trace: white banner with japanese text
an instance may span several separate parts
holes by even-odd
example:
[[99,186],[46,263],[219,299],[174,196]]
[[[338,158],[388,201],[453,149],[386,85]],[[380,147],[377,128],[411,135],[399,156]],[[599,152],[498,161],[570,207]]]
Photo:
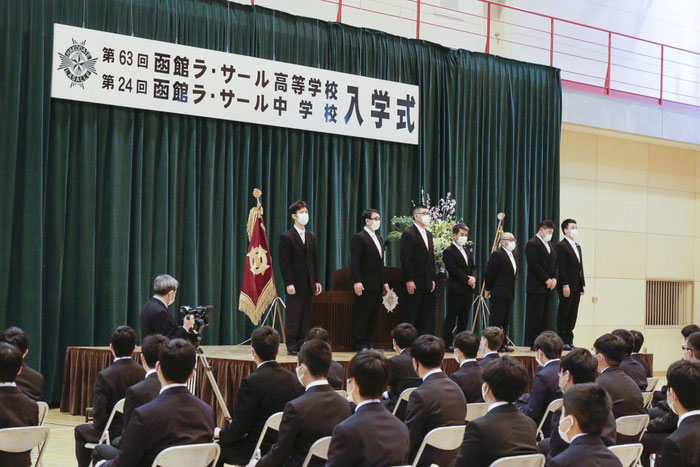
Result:
[[419,90],[417,86],[282,62],[58,24],[54,24],[53,65],[51,96],[55,98],[206,117],[412,144],[418,144],[419,122]]

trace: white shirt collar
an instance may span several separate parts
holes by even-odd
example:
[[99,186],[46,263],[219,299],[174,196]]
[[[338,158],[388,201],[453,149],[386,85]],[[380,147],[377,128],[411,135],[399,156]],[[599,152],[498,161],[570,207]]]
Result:
[[16,382],[1,382],[0,385],[0,387],[16,387]]
[[569,244],[573,247],[575,251],[577,251],[576,244],[576,242],[568,237],[568,236],[563,237],[568,241]]
[[113,362],[116,362],[120,360],[130,359],[133,357],[129,356],[125,356],[121,357],[116,357]]
[[268,363],[276,361],[274,360],[266,360],[268,361],[264,361],[257,365],[257,368],[259,368],[265,364]]
[[295,223],[293,226],[295,229],[299,234],[299,235],[303,237],[305,233],[305,229],[300,229]]
[[414,224],[421,233],[424,234],[426,231],[425,227],[421,227],[418,223],[414,221]]
[[570,442],[569,444],[573,443],[574,440],[579,437],[586,435],[588,433],[580,433],[571,438]]
[[461,362],[460,363],[460,367],[464,365],[466,363],[471,362],[475,362],[477,361],[476,358],[468,358],[470,359],[466,359]]
[[453,241],[452,244],[452,245],[456,246],[459,250],[463,250],[463,246],[459,245],[457,242]]
[[700,409],[696,410],[695,410],[687,412],[681,416],[679,418],[678,422],[678,426],[679,428],[683,420],[687,418],[692,416],[696,416],[700,415]]
[[166,308],[168,308],[168,306],[166,302],[160,297],[156,295],[153,295],[153,299],[154,298],[158,300],[165,305]]
[[367,226],[365,226],[364,229],[367,233],[374,237],[376,236],[375,232],[370,228]]
[[370,399],[361,402],[356,405],[355,412],[361,408],[363,406],[372,403],[379,403],[381,402],[380,399]]
[[489,351],[485,353],[484,356],[485,357],[491,354],[498,354],[498,352],[496,351]]
[[556,362],[560,362],[560,359],[558,358],[554,359],[552,359],[547,361],[543,366],[544,367],[545,367],[551,363]]
[[489,412],[493,409],[497,407],[509,404],[509,402],[505,401],[498,401],[500,402],[495,402],[488,406],[487,412]]
[[159,394],[161,394],[165,391],[172,388],[179,387],[186,387],[186,384],[182,383],[183,384],[177,383],[172,383],[174,384],[169,384],[161,388]]
[[319,379],[321,380],[317,380],[310,383],[306,386],[306,391],[307,391],[311,388],[317,386],[325,385],[329,385],[327,379]]
[[502,246],[501,245],[501,249],[506,252],[508,256],[512,257],[513,255],[512,251],[511,251],[508,249]]
[[157,370],[155,369],[151,369],[146,372],[144,379],[149,377],[152,374],[157,372]]
[[607,366],[599,373],[602,374],[611,367],[609,366]]
[[443,371],[442,370],[441,368],[435,368],[435,369],[428,371],[423,377],[423,382],[429,376]]

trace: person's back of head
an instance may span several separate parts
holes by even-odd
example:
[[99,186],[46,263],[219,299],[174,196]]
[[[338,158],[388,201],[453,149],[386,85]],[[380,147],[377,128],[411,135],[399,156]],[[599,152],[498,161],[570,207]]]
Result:
[[153,369],[158,361],[160,352],[163,346],[169,342],[168,338],[160,334],[152,334],[143,339],[141,347],[141,353],[146,364],[149,368]]
[[273,328],[269,326],[261,326],[253,331],[251,335],[251,346],[261,362],[266,361],[275,360],[277,356],[280,342],[279,333]]
[[0,383],[10,383],[14,382],[22,366],[23,359],[21,350],[11,344],[3,341],[0,345]]
[[[619,365],[623,358],[624,358],[627,344],[620,338],[610,333],[607,333],[597,338],[594,344],[594,349],[596,352],[596,358],[601,358],[604,360],[605,366]],[[604,363],[599,360],[600,364],[599,367]]]
[[700,332],[696,332],[687,337],[686,343],[687,355],[688,358],[700,361]]
[[476,358],[480,344],[480,338],[473,331],[462,331],[456,335],[453,342],[453,346],[460,351],[465,358]]
[[496,401],[504,401],[512,403],[520,397],[525,391],[529,382],[529,376],[527,371],[522,363],[507,356],[493,360],[484,366],[483,373],[483,377],[484,387],[488,385],[488,390]]
[[596,383],[586,383],[584,384],[578,384],[570,388],[563,396],[563,406],[562,415],[560,421],[560,431],[566,434],[570,443],[571,437],[571,430],[575,425],[579,426],[576,432],[595,435],[600,435],[611,410],[612,402],[606,390]]
[[634,351],[635,343],[634,335],[629,331],[625,329],[617,329],[613,331],[612,330],[612,334],[620,338],[624,342],[625,346],[625,355],[630,355]]
[[358,401],[357,394],[363,399],[379,399],[387,387],[389,378],[389,367],[386,359],[382,353],[374,350],[365,350],[357,353],[351,360],[348,369],[348,374],[353,386],[348,388],[348,392],[353,395],[353,400]]
[[5,342],[10,344],[14,346],[19,349],[23,356],[27,356],[26,355],[29,349],[29,340],[28,336],[25,331],[18,327],[10,327],[4,331],[0,337],[0,342]]
[[696,332],[700,332],[700,326],[699,326],[695,324],[690,324],[685,326],[681,329],[681,333],[684,339],[686,339],[692,334]]
[[[683,413],[700,409],[700,361],[694,360],[679,360],[671,365],[667,372],[667,383],[668,387],[667,400],[672,410],[679,415]],[[678,403],[683,407],[678,407]]]
[[136,333],[129,325],[123,325],[116,328],[110,336],[110,344],[114,353],[117,358],[122,357],[131,356],[136,346]]
[[196,359],[196,351],[193,345],[183,339],[173,339],[161,348],[157,365],[159,372],[159,376],[162,376],[161,383],[164,387],[167,384],[185,384],[192,374],[194,370]]
[[639,353],[644,343],[644,336],[640,331],[634,330],[630,330],[634,338],[634,347],[633,352],[635,353]]
[[564,343],[561,338],[555,333],[551,331],[544,331],[535,339],[533,347],[537,351],[541,351],[548,360],[557,359],[561,358]]
[[318,339],[314,339],[304,342],[300,350],[298,356],[298,360],[299,366],[304,365],[313,378],[325,378],[331,365],[332,355],[331,349],[328,343]]
[[400,323],[392,330],[391,335],[392,338],[395,342],[397,347],[403,350],[403,349],[410,348],[413,343],[417,337],[417,330],[412,324],[408,323]]
[[491,326],[486,328],[482,331],[481,335],[485,342],[486,350],[493,351],[498,351],[502,345],[504,340],[504,334],[503,330],[499,327]]
[[561,376],[560,381],[560,388],[564,389],[569,386],[594,382],[597,376],[598,363],[595,357],[586,349],[578,347],[566,354],[561,360],[560,369]]
[[411,346],[411,356],[415,362],[416,362],[426,370],[431,370],[436,368],[440,368],[444,357],[445,347],[443,340],[441,338],[431,335],[421,335],[415,340]]
[[330,343],[329,339],[329,335],[328,331],[323,328],[319,327],[314,327],[309,330],[306,336],[306,340],[318,339],[328,343]]

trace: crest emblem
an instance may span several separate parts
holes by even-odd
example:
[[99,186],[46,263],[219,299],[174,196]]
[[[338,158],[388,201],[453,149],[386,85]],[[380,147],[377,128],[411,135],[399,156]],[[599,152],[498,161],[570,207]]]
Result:
[[58,53],[60,60],[60,64],[57,70],[63,70],[68,78],[71,82],[71,88],[76,85],[84,89],[83,83],[93,74],[98,73],[94,66],[98,58],[93,58],[88,50],[85,46],[86,41],[78,42],[73,39],[73,44],[68,48],[64,54]]
[[255,275],[260,275],[264,274],[266,270],[270,267],[267,261],[267,251],[260,246],[258,246],[251,249],[247,255],[249,259],[249,263],[251,272]]

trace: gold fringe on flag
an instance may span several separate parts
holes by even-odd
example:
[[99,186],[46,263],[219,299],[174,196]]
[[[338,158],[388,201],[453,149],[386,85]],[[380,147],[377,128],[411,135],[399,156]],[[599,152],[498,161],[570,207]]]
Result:
[[249,296],[242,292],[240,293],[239,300],[239,310],[245,313],[249,318],[253,324],[257,326],[261,318],[270,304],[277,296],[274,281],[270,281],[264,288],[258,299],[257,307]]

